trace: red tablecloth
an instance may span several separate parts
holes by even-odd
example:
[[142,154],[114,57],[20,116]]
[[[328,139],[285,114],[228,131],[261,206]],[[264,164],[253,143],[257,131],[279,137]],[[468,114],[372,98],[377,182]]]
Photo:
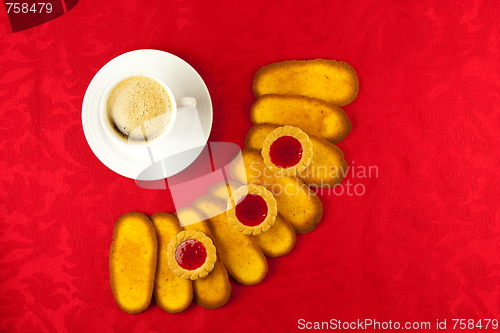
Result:
[[[82,0],[58,19],[13,34],[5,11],[0,8],[0,125],[1,131],[0,170],[0,332],[297,332],[317,322],[371,320],[385,323],[428,322],[433,326],[446,320],[448,329],[453,329],[453,319],[483,320],[483,330],[487,319],[500,319],[499,186],[500,25],[498,19],[499,5],[485,1],[251,1],[247,2],[199,1],[106,1]],[[81,124],[81,105],[87,86],[96,72],[114,56],[145,47],[173,53],[190,63],[205,80],[213,100],[214,122],[210,140],[242,143],[251,124],[248,111],[255,100],[251,88],[253,76],[260,67],[281,60],[325,58],[346,61],[356,70],[360,83],[358,99],[343,108],[354,126],[350,134],[340,145],[352,170],[337,191],[320,195],[324,205],[324,216],[316,230],[298,237],[294,251],[283,257],[268,260],[270,269],[264,281],[255,287],[232,283],[232,299],[220,309],[210,311],[194,304],[182,314],[170,315],[153,304],[145,312],[133,316],[118,310],[109,287],[108,254],[114,221],[125,212],[173,212],[174,207],[168,191],[141,189],[131,180],[116,174],[99,162],[86,143]]]

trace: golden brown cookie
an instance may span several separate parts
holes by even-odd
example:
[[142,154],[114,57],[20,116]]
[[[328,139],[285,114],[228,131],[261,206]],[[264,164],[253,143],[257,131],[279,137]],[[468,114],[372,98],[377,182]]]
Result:
[[130,212],[121,216],[116,222],[114,226],[113,240],[111,244],[109,260],[110,272],[110,284],[115,300],[120,308],[124,311],[132,314],[144,311],[150,303],[153,291],[155,274],[157,261],[157,241],[155,231],[152,222],[146,215],[135,212]]
[[254,93],[257,98],[267,94],[292,95],[299,95],[322,99],[330,103],[340,106],[346,105],[356,98],[358,91],[358,80],[355,71],[347,63],[333,60],[315,59],[317,60],[296,61],[298,60],[278,62],[263,67],[256,73],[253,83],[253,89]]
[[206,195],[200,197],[193,202],[192,206],[200,211],[207,218],[207,222],[212,236],[228,274],[241,284],[248,285],[254,285],[260,283],[266,275],[268,269],[267,260],[252,238],[236,230],[229,221],[225,212],[226,208],[226,204],[211,196]]
[[[266,257],[277,257],[282,256],[290,252],[293,248],[296,241],[296,236],[294,228],[280,215],[278,214],[272,227],[267,231],[258,235],[254,235],[252,236],[258,246]],[[240,183],[230,180],[228,183],[224,182],[219,183],[210,188],[208,193],[221,201],[221,202],[226,203],[234,190],[238,189],[241,185]]]
[[263,159],[260,150],[250,149],[245,148],[241,152],[241,158],[236,158],[230,165],[230,174],[232,179],[237,182],[243,184],[255,184],[260,185],[263,171]]
[[195,280],[204,278],[213,270],[216,260],[216,249],[211,239],[207,235],[200,231],[194,230],[183,230],[171,239],[167,247],[167,259],[169,268],[177,275],[185,279]]
[[313,143],[313,158],[311,164],[302,172],[297,177],[306,184],[312,187],[323,188],[327,188],[332,187],[340,183],[343,179],[347,171],[347,164],[344,158],[344,155],[340,148],[325,140],[310,136],[311,140]]
[[[195,302],[202,307],[210,309],[216,309],[226,304],[230,297],[231,293],[231,287],[227,272],[219,256],[216,261],[214,268],[210,274],[204,278],[193,281],[194,293]],[[195,230],[200,231],[212,238],[210,231],[201,213],[196,209],[192,207],[178,209],[177,213],[180,219],[187,222],[184,228],[186,230]]]
[[176,274],[168,267],[167,256],[167,246],[170,242],[172,238],[182,231],[178,220],[174,215],[166,213],[156,213],[151,218],[156,232],[158,243],[158,251],[157,266],[155,278],[154,294],[156,302],[162,309],[170,313],[177,313],[182,311],[189,307],[193,297],[193,289],[191,281],[182,278]]
[[279,257],[289,253],[294,247],[296,240],[296,235],[295,230],[290,223],[288,223],[279,213],[272,227],[267,231],[258,235],[252,236],[259,247],[266,257]]
[[270,94],[261,96],[257,100],[252,106],[250,115],[251,121],[255,124],[266,123],[275,124],[280,126],[289,125],[298,127],[310,135],[325,139],[333,143],[337,143],[341,141],[347,136],[350,131],[352,126],[346,114],[342,109],[335,105],[324,101],[320,99],[303,96],[281,95]]
[[224,202],[228,202],[227,201],[230,197],[233,191],[237,190],[242,184],[238,182],[231,180],[219,182],[208,189],[208,194],[217,198]]
[[[341,182],[347,170],[347,165],[342,151],[335,145],[325,140],[312,136],[308,136],[312,143],[313,155],[311,164],[297,176],[306,184],[313,187],[320,187],[325,188],[335,186]],[[269,124],[259,124],[252,127],[248,133],[245,142],[246,147],[257,150],[262,149],[264,138],[278,126]]]
[[264,164],[263,159],[258,150],[246,148],[242,150],[242,162],[231,165],[230,170],[231,176],[239,182],[247,180],[250,183],[262,185],[273,193],[278,203],[278,212],[287,221],[292,225],[297,233],[305,233],[313,230],[319,222],[322,216],[322,204],[320,200],[300,179],[289,177],[282,177],[278,176],[271,171]]
[[305,170],[310,164],[313,157],[313,148],[312,143],[307,134],[297,127],[287,125],[285,126],[276,128],[267,135],[262,144],[262,149],[261,153],[263,157],[265,165],[273,172],[279,175],[290,176],[295,176]]
[[268,231],[273,225],[276,219],[277,211],[277,204],[273,194],[262,186],[251,184],[249,185],[244,185],[233,191],[231,196],[227,203],[227,209],[226,213],[231,223],[236,229],[246,235],[251,235],[255,236]]
[[297,233],[306,233],[312,231],[320,221],[323,213],[322,204],[320,200],[300,179],[289,177],[276,177],[270,176],[263,179],[263,185],[274,194],[278,204],[278,211],[294,228]]

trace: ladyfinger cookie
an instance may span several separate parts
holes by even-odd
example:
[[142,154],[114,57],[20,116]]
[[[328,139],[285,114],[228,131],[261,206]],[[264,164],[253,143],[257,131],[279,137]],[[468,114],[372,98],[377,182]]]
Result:
[[312,98],[304,96],[297,96],[269,94],[261,96],[257,100],[252,106],[250,114],[251,121],[255,124],[268,123],[283,126],[288,125],[298,127],[308,134],[327,140],[333,143],[337,143],[343,140],[347,136],[350,131],[352,126],[346,114],[342,109],[335,105],[316,98]]
[[182,231],[178,219],[174,215],[166,213],[158,213],[151,216],[158,240],[158,251],[157,268],[155,277],[154,294],[156,302],[162,309],[170,313],[178,313],[188,308],[193,298],[193,289],[191,280],[183,278],[173,272],[168,265],[167,254],[167,247],[173,237]]
[[299,179],[290,177],[271,176],[264,180],[263,185],[274,194],[278,204],[278,211],[294,228],[296,232],[301,234],[312,231],[320,221],[323,213],[322,204],[319,198]]
[[231,276],[238,282],[245,285],[254,285],[260,283],[265,277],[268,270],[267,260],[255,242],[254,239],[236,230],[229,221],[226,214],[226,204],[211,196],[206,195],[200,197],[193,202],[192,206],[200,211],[204,215],[223,263],[229,275]]
[[134,314],[144,311],[150,303],[153,291],[157,259],[157,240],[154,228],[152,222],[146,215],[135,212],[130,212],[121,216],[114,225],[113,240],[111,244],[109,260],[110,274],[110,284],[115,300],[120,308],[127,313]]
[[227,201],[230,197],[233,191],[239,188],[242,184],[233,180],[227,180],[229,181],[224,181],[217,183],[209,188],[208,193],[210,195],[222,201],[223,202],[227,202]]
[[297,233],[306,233],[312,231],[320,221],[323,212],[321,200],[299,179],[290,177],[275,175],[269,168],[265,166],[260,151],[248,148],[242,150],[242,162],[230,166],[230,170],[232,177],[238,181],[247,179],[249,183],[253,183],[264,186],[274,194],[278,205],[278,211],[294,228]]
[[[279,214],[278,214],[274,223],[269,230],[260,234],[251,236],[266,257],[277,257],[282,256],[290,252],[294,247],[296,240],[295,229]],[[220,182],[214,185],[209,189],[208,193],[222,202],[226,204],[232,194],[233,191],[238,189],[242,184],[231,180],[227,182]]]
[[358,93],[358,80],[355,72],[351,66],[344,62],[332,60],[318,59],[313,60],[301,61],[293,60],[274,63],[263,67],[256,73],[253,83],[254,96],[259,97],[268,94],[293,95],[300,95],[317,98],[321,99],[339,106],[346,105],[355,99]]
[[[264,255],[268,257],[279,257],[289,253],[294,248],[296,240],[295,230],[290,223],[288,223],[279,213],[273,225],[269,230],[258,235],[254,235],[252,236]],[[279,204],[278,209],[279,211]]]
[[[211,309],[215,309],[220,307],[227,303],[231,295],[231,287],[227,272],[220,258],[220,251],[217,247],[217,258],[213,269],[205,278],[199,279],[193,281],[194,295],[194,299],[197,304],[205,308]],[[203,232],[204,234],[213,239],[207,224],[204,220],[203,214],[193,207],[186,207],[178,210],[177,213],[179,220],[183,222],[185,230],[194,230]]]
[[262,184],[261,179],[263,175],[263,171],[264,163],[260,151],[255,149],[246,148],[241,151],[241,157],[234,160],[230,165],[230,174],[232,179],[239,183],[244,184],[253,184],[260,185]]
[[[304,183],[312,187],[325,188],[332,187],[338,184],[342,181],[347,170],[347,165],[342,151],[335,145],[323,139],[313,136],[309,136],[313,146],[313,155],[311,163],[306,169],[297,175]],[[262,144],[268,133],[271,132],[279,126],[272,124],[259,124],[252,127],[248,133],[245,142],[245,146],[252,149],[258,150],[262,150]]]

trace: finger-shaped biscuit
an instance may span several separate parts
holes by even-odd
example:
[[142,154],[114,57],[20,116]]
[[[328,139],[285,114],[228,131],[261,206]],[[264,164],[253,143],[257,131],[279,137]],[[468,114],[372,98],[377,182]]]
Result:
[[238,189],[242,184],[238,182],[231,180],[219,182],[208,189],[208,194],[224,202],[228,202],[227,201],[230,197],[233,191]]
[[242,184],[253,184],[260,185],[261,181],[263,164],[263,160],[260,151],[253,149],[243,149],[241,152],[241,158],[236,158],[230,165],[230,174],[232,179]]
[[[277,201],[278,207],[278,211],[283,217],[287,221],[292,225],[297,233],[305,233],[313,230],[322,217],[322,204],[320,200],[300,179],[288,177],[279,176],[271,172],[264,164],[263,159],[258,150],[247,148],[242,150],[242,158],[243,162],[230,166],[230,170],[232,177],[240,182],[246,178],[249,182],[264,186],[273,193]],[[241,179],[236,179],[235,176]]]
[[299,178],[306,184],[312,187],[323,188],[327,188],[332,187],[338,184],[342,181],[347,170],[347,164],[344,158],[343,152],[335,145],[327,141],[311,136],[310,138],[313,144],[313,158],[309,167],[299,174]]
[[121,216],[116,222],[114,226],[113,240],[111,244],[109,261],[110,271],[110,285],[115,299],[119,307],[124,311],[132,314],[144,311],[150,303],[153,291],[154,282],[157,258],[157,241],[155,231],[152,223],[146,215],[135,212],[130,212]]
[[233,277],[238,282],[245,285],[252,285],[260,283],[264,278],[268,269],[267,260],[253,239],[236,230],[227,218],[225,204],[212,196],[205,195],[200,197],[193,202],[192,206],[202,212],[207,219],[207,223],[219,254],[229,275]]
[[[296,241],[295,230],[282,216],[278,214],[274,223],[268,231],[255,235],[250,235],[254,240],[265,256],[270,257],[277,257],[282,256],[290,252],[293,248]],[[242,184],[231,180],[227,182],[221,182],[216,184],[210,188],[208,193],[218,199],[223,203],[227,203],[233,191],[238,189]]]
[[[213,269],[205,278],[199,279],[193,281],[194,295],[194,299],[197,304],[205,308],[212,309],[216,309],[226,304],[230,297],[231,293],[231,287],[227,272],[220,258],[220,253],[217,253],[218,256]],[[192,207],[186,207],[178,210],[177,214],[180,220],[185,224],[184,229],[200,231],[209,237],[213,238],[201,212]]]
[[349,64],[333,60],[315,59],[317,60],[299,61],[287,61],[279,62],[263,67],[256,73],[253,83],[254,96],[259,97],[268,94],[293,95],[300,95],[322,99],[333,104],[341,106],[348,104],[356,98],[358,91],[358,80],[355,72]]
[[[313,136],[309,136],[313,146],[313,155],[311,164],[297,176],[306,184],[313,187],[328,188],[340,183],[344,177],[344,175],[347,171],[347,165],[342,151],[335,145],[325,140]],[[245,146],[252,149],[258,150],[262,149],[262,144],[268,133],[272,132],[278,126],[271,124],[258,124],[251,128],[246,137]]]
[[348,134],[352,126],[345,112],[337,106],[319,99],[302,96],[280,95],[271,94],[261,96],[252,106],[250,115],[251,120],[254,124],[267,123],[275,124],[281,126],[289,125],[298,127],[310,135],[320,137],[333,143],[337,143],[343,140]]
[[157,213],[151,217],[156,232],[158,243],[158,251],[157,266],[155,278],[154,294],[156,303],[164,310],[170,313],[177,313],[187,309],[192,300],[193,296],[192,284],[191,280],[185,279],[174,273],[168,266],[167,254],[167,247],[173,237],[182,231],[178,220],[174,215],[166,213]]
[[299,179],[290,177],[274,176],[265,171],[262,175],[269,175],[263,179],[263,185],[274,194],[278,205],[278,211],[294,228],[297,233],[306,233],[312,231],[320,221],[323,213],[322,204],[319,198]]
[[258,235],[254,235],[252,236],[264,255],[268,257],[279,257],[289,253],[295,245],[296,239],[295,229],[279,214],[278,214],[273,225],[269,230]]

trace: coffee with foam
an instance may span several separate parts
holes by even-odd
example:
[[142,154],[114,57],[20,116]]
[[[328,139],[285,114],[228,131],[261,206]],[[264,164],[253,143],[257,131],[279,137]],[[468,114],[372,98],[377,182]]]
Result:
[[167,129],[171,120],[172,112],[173,108],[170,96],[162,84],[152,78],[140,75],[121,80],[112,90],[109,95],[106,105],[108,119],[117,134],[125,140],[138,142],[142,142],[154,139]]

